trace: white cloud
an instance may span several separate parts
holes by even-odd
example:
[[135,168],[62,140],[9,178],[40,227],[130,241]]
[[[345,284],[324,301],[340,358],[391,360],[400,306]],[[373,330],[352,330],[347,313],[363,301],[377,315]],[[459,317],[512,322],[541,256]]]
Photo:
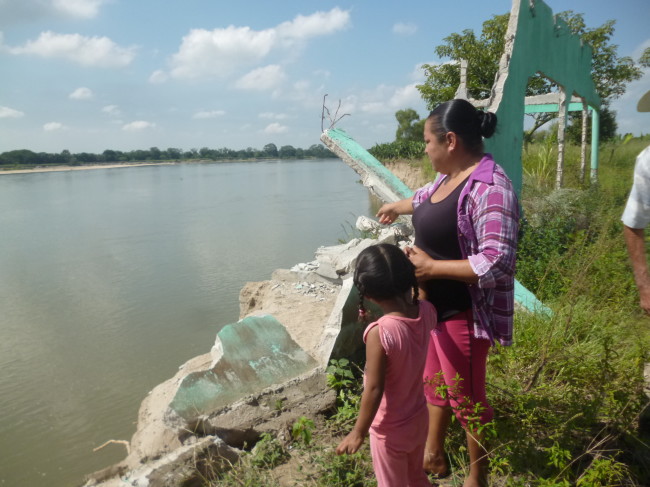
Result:
[[93,94],[93,93],[89,88],[85,87],[79,87],[69,95],[70,100],[71,99],[78,100],[85,100],[92,99],[94,95]]
[[73,17],[84,18],[95,18],[99,12],[100,7],[107,1],[105,0],[53,0],[53,7],[60,12]]
[[415,83],[406,86],[397,88],[389,101],[390,106],[395,109],[400,109],[412,107],[414,105],[421,105],[423,102],[420,93],[417,89]]
[[286,75],[283,70],[279,65],[269,65],[264,67],[258,68],[248,73],[238,80],[235,86],[239,89],[245,90],[266,91],[271,90],[278,87],[286,80]]
[[145,121],[134,121],[123,125],[122,129],[126,131],[132,131],[132,132],[144,130],[150,128],[154,128],[156,124],[151,122]]
[[360,104],[360,108],[363,112],[379,114],[380,113],[393,113],[398,110],[408,108],[413,108],[417,110],[423,103],[420,95],[415,83],[400,87],[392,87],[381,85],[373,92],[364,94],[363,100]]
[[622,134],[631,133],[638,135],[644,133],[648,133],[648,127],[650,127],[650,113],[642,112],[637,112],[637,105],[642,96],[647,92],[650,87],[650,69],[645,69],[642,78],[628,84],[626,91],[620,98],[612,101],[611,108],[617,112],[617,132]]
[[195,113],[192,117],[194,119],[207,119],[214,118],[225,115],[227,113],[223,110],[214,110],[210,111],[200,111]]
[[259,118],[266,119],[283,120],[287,118],[289,116],[283,113],[264,112],[259,114]]
[[405,23],[399,22],[394,24],[392,29],[393,33],[404,36],[409,36],[413,35],[417,32],[418,28],[416,24],[412,23]]
[[135,47],[124,48],[119,46],[107,37],[86,37],[79,34],[59,34],[48,31],[41,33],[37,40],[28,41],[24,46],[14,47],[8,47],[9,52],[16,55],[27,54],[48,58],[60,58],[86,66],[111,68],[116,67],[124,67],[131,63],[135,56]]
[[177,78],[224,77],[234,72],[239,65],[253,63],[258,61],[268,54],[274,42],[275,32],[271,30],[256,32],[247,27],[239,27],[230,26],[224,29],[217,29],[210,31],[199,29],[194,29],[184,37],[178,52],[171,59],[172,66],[171,75]]
[[336,7],[328,12],[317,12],[308,16],[298,15],[292,21],[284,22],[277,27],[277,31],[280,37],[285,40],[301,40],[319,36],[328,35],[345,28],[349,26],[350,22],[350,16],[349,11],[345,11]]
[[410,75],[410,79],[418,83],[418,84],[422,84],[426,81],[426,77],[423,69],[423,65],[426,64],[434,64],[432,63],[418,63],[414,68]]
[[49,122],[43,125],[43,130],[48,132],[53,131],[62,130],[66,127],[61,123],[57,122]]
[[168,78],[168,76],[164,71],[160,70],[156,70],[150,75],[149,80],[150,83],[157,84],[165,82]]
[[121,115],[121,111],[117,105],[107,105],[102,108],[101,111],[113,117],[117,117]]
[[193,29],[183,38],[178,51],[170,59],[170,75],[176,78],[190,79],[205,78],[224,78],[247,66],[260,62],[275,49],[282,47],[292,47],[295,43],[317,36],[327,35],[348,26],[350,22],[350,12],[335,8],[328,12],[320,12],[307,16],[298,15],[294,20],[283,23],[274,28],[257,31],[247,27],[230,26],[213,30]]
[[0,0],[0,25],[5,26],[14,26],[18,23],[25,22],[33,22],[43,19],[62,18],[94,18],[99,14],[100,8],[111,0]]
[[270,135],[279,134],[284,133],[288,131],[288,127],[287,127],[276,122],[273,122],[265,127],[263,131],[263,133]]
[[24,113],[20,111],[8,107],[2,106],[0,106],[0,118],[19,118],[24,116]]

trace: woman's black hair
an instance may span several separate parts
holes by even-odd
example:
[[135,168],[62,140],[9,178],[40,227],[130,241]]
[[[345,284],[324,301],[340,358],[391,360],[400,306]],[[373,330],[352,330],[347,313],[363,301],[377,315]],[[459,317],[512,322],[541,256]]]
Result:
[[378,244],[365,249],[358,255],[353,280],[360,294],[360,303],[359,307],[361,315],[366,312],[363,303],[364,297],[379,300],[388,299],[401,296],[409,290],[413,290],[413,303],[417,303],[418,295],[418,284],[415,274],[415,267],[399,247],[389,244]]
[[467,100],[459,99],[453,99],[437,106],[429,115],[427,120],[431,121],[430,127],[433,134],[441,141],[447,132],[454,132],[460,138],[467,149],[473,153],[483,153],[483,138],[490,138],[496,130],[497,120],[495,113],[478,110]]

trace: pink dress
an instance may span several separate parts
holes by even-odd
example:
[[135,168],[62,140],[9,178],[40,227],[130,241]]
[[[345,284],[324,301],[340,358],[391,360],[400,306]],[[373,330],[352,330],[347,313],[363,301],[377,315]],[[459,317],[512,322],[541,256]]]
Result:
[[423,469],[423,458],[428,426],[428,414],[422,379],[430,335],[436,324],[436,310],[428,301],[421,300],[419,304],[419,317],[414,319],[391,316],[384,316],[369,325],[364,332],[364,342],[371,328],[378,327],[380,341],[387,357],[387,363],[383,397],[370,429],[370,441],[373,463],[379,487],[418,487],[431,485]]

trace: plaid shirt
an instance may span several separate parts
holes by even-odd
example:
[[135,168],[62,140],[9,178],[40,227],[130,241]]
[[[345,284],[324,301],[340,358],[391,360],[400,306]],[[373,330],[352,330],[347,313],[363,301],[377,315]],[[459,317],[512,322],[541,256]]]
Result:
[[[477,284],[469,284],[468,288],[472,301],[475,337],[488,339],[494,344],[496,340],[502,345],[512,345],[512,338],[514,307],[514,282],[515,260],[519,223],[519,210],[518,201],[510,181],[501,167],[495,163],[490,154],[485,154],[469,178],[460,195],[457,208],[458,220],[458,238],[462,255],[469,260],[470,265],[479,278]],[[416,191],[413,197],[414,209],[434,193],[446,176],[441,175],[436,181]]]

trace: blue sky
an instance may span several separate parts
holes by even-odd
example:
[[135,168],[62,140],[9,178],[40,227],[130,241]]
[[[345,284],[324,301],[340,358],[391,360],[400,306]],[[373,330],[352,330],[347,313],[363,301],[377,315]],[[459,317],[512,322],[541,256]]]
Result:
[[[340,114],[349,113],[339,124],[365,147],[395,139],[395,111],[411,107],[424,117],[427,109],[414,86],[424,80],[420,64],[441,62],[432,51],[448,34],[470,28],[480,33],[482,21],[511,9],[510,0],[414,1],[285,0],[281,2],[197,0],[0,0],[0,152],[25,148],[37,151],[101,152],[106,149],[129,150],[151,148],[261,148],[268,143],[306,148],[320,141],[322,97],[327,94],[327,105],[333,113],[341,100]],[[546,0],[555,12],[569,9],[584,14],[587,25],[595,28],[611,18],[617,20],[613,42],[619,46],[619,55],[638,57],[644,48],[650,46],[650,2],[646,0]],[[620,132],[649,133],[650,115],[635,113],[636,100],[650,88],[650,71],[642,79],[630,85],[626,94],[614,103]]]

